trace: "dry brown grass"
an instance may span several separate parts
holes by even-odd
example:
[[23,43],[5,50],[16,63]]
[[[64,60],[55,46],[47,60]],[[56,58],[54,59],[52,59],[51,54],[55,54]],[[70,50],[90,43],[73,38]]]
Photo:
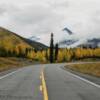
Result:
[[90,63],[86,64],[75,64],[67,66],[65,67],[70,69],[76,71],[77,71],[82,73],[91,75],[95,76],[100,77],[100,63]]
[[8,58],[0,57],[0,73],[2,71],[9,70],[9,69],[22,67],[30,64],[33,64],[33,62],[30,62],[30,60],[20,58],[10,57]]

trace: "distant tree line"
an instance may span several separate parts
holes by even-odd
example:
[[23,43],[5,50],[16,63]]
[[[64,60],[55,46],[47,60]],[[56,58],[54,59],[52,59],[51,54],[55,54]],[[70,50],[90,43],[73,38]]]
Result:
[[0,46],[0,57],[19,57],[26,58],[38,61],[43,63],[47,63],[51,62],[49,63],[62,62],[69,62],[71,61],[84,59],[89,58],[100,58],[100,48],[69,48],[71,49],[65,48],[59,48],[58,44],[54,45],[53,32],[51,35],[50,46],[51,47],[45,50],[36,51],[34,48],[28,47],[27,48],[20,45],[12,47],[11,48],[9,44],[8,48],[7,46],[2,47],[4,46]]
[[85,47],[81,48],[83,47],[77,48],[69,48],[71,49],[64,48],[62,49],[58,47],[58,44],[55,45],[55,48],[53,42],[54,42],[53,37],[53,33],[51,34],[50,49],[50,59],[49,59],[51,63],[56,62],[67,62],[71,61],[80,60],[88,58],[100,58],[100,48],[95,47],[97,48],[93,48],[89,47],[91,48],[87,47],[89,48],[83,48]]

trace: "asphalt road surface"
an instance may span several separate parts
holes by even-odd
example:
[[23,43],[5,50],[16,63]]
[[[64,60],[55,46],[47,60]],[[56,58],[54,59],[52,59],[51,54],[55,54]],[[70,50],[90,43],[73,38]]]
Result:
[[[67,71],[62,68],[65,64],[49,64],[45,65],[46,64],[42,65],[35,65],[19,69],[6,74],[0,76],[0,100],[100,100],[100,85],[91,82],[73,74],[68,71]],[[45,89],[43,86],[43,77],[45,80],[45,84],[47,88]],[[48,97],[45,98],[46,93],[47,93]],[[41,73],[44,73],[44,76],[41,75]],[[46,90],[43,94],[44,89]]]

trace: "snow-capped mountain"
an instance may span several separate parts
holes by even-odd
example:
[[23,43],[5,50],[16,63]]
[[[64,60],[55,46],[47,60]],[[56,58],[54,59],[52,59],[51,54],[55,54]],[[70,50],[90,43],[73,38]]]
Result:
[[64,31],[68,33],[69,35],[73,35],[74,34],[69,28],[65,27],[62,31]]
[[32,36],[28,39],[35,41],[37,41],[41,39],[35,36]]
[[88,47],[93,48],[100,47],[100,38],[92,38],[94,39],[89,39],[85,42],[84,43],[79,45],[79,47],[81,47],[90,48]]
[[94,39],[81,40],[64,40],[60,42],[59,43],[60,47],[73,47],[71,48],[75,47],[79,47],[90,48],[100,47],[100,38],[92,38]]
[[64,47],[72,45],[76,43],[77,42],[79,41],[77,40],[63,40],[59,42],[60,47],[61,46],[65,46]]
[[68,48],[72,47],[70,48],[78,47],[82,47],[87,48],[92,47],[90,48],[100,47],[100,38],[88,38],[90,37],[86,38],[76,39],[74,38],[75,34],[74,32],[67,27],[66,27],[61,30],[65,32],[70,36],[67,38],[71,38],[69,39],[64,39],[59,42],[59,46],[62,47],[70,47]]

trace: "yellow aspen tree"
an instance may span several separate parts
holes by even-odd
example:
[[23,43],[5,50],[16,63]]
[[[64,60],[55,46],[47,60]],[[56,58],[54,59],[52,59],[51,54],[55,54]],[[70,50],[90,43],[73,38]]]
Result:
[[63,56],[62,52],[63,51],[59,50],[57,60],[58,62],[62,62],[64,57]]
[[79,48],[77,48],[75,52],[75,57],[78,59],[80,59],[82,55],[81,54],[81,49]]

